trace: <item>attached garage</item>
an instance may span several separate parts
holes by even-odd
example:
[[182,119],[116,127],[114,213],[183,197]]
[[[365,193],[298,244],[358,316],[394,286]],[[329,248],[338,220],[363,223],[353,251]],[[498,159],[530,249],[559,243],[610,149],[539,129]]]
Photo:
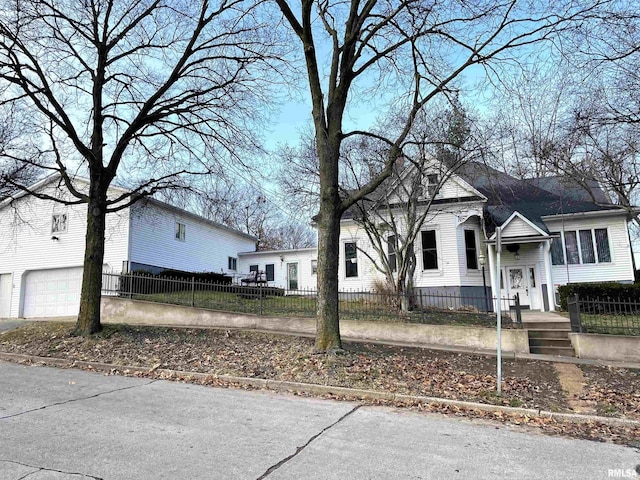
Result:
[[70,316],[77,315],[79,311],[83,267],[71,267],[56,269],[31,271],[27,273],[24,282],[23,312],[22,316],[26,318],[43,317]]

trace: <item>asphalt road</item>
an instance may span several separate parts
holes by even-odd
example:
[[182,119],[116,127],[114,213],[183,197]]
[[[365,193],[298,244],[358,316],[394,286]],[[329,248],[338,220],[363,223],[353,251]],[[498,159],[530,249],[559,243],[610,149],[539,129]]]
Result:
[[0,362],[0,480],[91,479],[334,479],[606,479],[611,468],[628,474],[640,461],[640,451],[626,447],[527,433],[483,423],[377,407],[360,407],[356,404],[251,391],[212,388],[171,382],[103,375],[83,371],[24,366]]

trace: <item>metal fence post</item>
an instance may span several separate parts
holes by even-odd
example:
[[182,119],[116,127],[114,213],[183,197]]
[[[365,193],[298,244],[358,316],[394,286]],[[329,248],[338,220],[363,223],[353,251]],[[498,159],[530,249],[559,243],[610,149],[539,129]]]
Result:
[[262,284],[259,284],[259,316],[263,316],[263,297]]
[[519,293],[516,293],[515,298],[515,303],[516,321],[520,329],[521,327],[522,329],[522,317],[520,299]]
[[132,299],[133,283],[133,273],[129,273],[129,294],[129,298]]
[[191,307],[194,307],[195,305],[195,278],[196,277],[192,276],[191,283]]

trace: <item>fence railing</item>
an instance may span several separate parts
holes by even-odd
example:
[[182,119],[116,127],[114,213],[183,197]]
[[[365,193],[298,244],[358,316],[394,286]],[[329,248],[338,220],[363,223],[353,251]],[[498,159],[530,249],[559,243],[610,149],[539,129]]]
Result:
[[[208,309],[269,316],[314,317],[317,309],[317,289],[285,289],[260,285],[246,286],[208,282],[194,279],[158,277],[142,275],[104,273],[103,278],[103,295],[174,304]],[[437,324],[495,325],[495,309],[498,304],[503,313],[503,326],[521,327],[520,305],[517,299],[503,298],[499,299],[482,296],[425,293],[419,290],[410,295],[401,295],[368,291],[339,291],[339,311],[342,318]]]
[[640,302],[634,299],[594,298],[580,298],[577,294],[567,298],[567,303],[572,331],[580,333],[592,333],[622,335],[640,335]]

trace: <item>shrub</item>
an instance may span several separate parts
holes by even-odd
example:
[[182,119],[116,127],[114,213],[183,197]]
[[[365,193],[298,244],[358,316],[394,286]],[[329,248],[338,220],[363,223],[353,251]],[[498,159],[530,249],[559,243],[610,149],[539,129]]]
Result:
[[640,284],[626,284],[611,282],[604,282],[600,283],[591,283],[569,284],[558,287],[558,291],[560,298],[560,304],[563,310],[567,310],[567,298],[576,294],[581,298],[599,299],[623,300],[640,301]]

